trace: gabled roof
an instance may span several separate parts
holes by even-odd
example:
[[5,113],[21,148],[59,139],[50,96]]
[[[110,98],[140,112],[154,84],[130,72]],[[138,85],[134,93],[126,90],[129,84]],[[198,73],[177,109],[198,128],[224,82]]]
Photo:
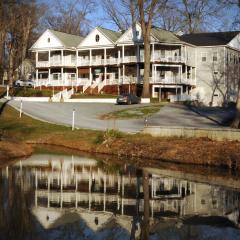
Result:
[[121,32],[112,31],[112,30],[100,27],[97,27],[97,29],[103,33],[108,39],[115,43],[119,38],[122,34]]
[[65,47],[77,47],[84,38],[80,36],[71,34],[69,34],[57,31],[49,29],[49,31],[57,37],[62,43]]
[[228,44],[234,37],[240,33],[240,31],[232,31],[230,32],[213,32],[199,33],[185,34],[179,37],[182,41],[198,46],[207,46],[224,45]]
[[182,42],[179,38],[178,36],[177,36],[173,33],[169,31],[164,30],[156,27],[153,27],[151,30],[151,32],[152,36],[156,38],[158,41],[162,42],[177,43]]

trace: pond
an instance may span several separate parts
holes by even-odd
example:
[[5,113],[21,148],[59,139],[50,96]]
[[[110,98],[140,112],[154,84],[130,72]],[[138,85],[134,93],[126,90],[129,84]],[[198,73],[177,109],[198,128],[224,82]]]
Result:
[[161,239],[235,239],[240,239],[240,200],[240,186],[238,189],[238,181],[220,181],[216,178],[203,178],[193,174],[175,172],[169,169],[137,168],[127,165],[109,165],[98,159],[87,156],[47,153],[41,152],[33,155],[27,159],[18,161],[2,168],[0,172],[0,240],[11,239],[64,239]]

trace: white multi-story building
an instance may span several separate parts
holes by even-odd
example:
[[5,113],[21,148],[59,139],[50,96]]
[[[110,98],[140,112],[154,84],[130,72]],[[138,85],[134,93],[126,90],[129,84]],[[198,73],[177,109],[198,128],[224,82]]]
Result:
[[[114,93],[132,91],[136,91],[139,95],[143,83],[144,67],[144,47],[140,24],[136,24],[134,29],[130,28],[124,33],[116,32],[111,30],[98,27],[91,31],[85,38],[51,30],[46,30],[31,48],[30,50],[36,53],[36,86],[78,86],[80,91],[84,92],[101,93],[99,92]],[[163,99],[182,99],[195,98],[208,104],[209,102],[218,103],[223,102],[223,99],[230,100],[230,96],[234,96],[237,89],[239,78],[240,54],[240,32],[210,33],[190,34],[180,36],[168,31],[153,27],[151,33],[151,61],[150,84],[152,97],[160,97]]]

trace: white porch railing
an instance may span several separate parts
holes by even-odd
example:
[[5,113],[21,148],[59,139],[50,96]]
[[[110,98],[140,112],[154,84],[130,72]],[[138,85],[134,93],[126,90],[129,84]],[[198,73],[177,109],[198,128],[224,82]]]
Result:
[[78,85],[82,86],[86,85],[90,83],[90,80],[87,78],[78,78],[77,83],[78,81]]
[[123,78],[124,77],[120,77],[120,84],[130,84],[138,82],[137,81],[137,77],[131,76],[126,76]]
[[137,57],[135,56],[125,56],[123,60],[124,63],[135,62],[137,62]]
[[185,60],[186,59],[182,56],[166,55],[162,55],[161,53],[155,52],[153,57],[152,55],[151,57],[151,61],[155,60],[153,61],[169,62],[184,62]]
[[91,64],[94,65],[104,65],[104,59],[97,58],[93,58]]
[[86,59],[79,57],[78,58],[78,66],[89,66],[90,64],[90,60],[88,58]]
[[119,64],[119,62],[118,58],[108,58],[110,59],[106,59],[106,64]]
[[50,67],[49,61],[37,61],[36,63],[36,67],[40,67],[38,68],[43,67]]
[[154,79],[155,78],[150,77],[150,83],[157,83],[170,84],[174,84],[178,83],[179,85],[181,82],[181,81],[180,77],[172,78],[171,77],[165,78],[160,78],[158,77]]

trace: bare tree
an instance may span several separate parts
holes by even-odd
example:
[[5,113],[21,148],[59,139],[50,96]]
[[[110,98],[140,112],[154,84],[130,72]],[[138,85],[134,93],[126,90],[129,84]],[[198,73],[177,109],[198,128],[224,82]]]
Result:
[[102,2],[102,6],[105,12],[106,16],[104,19],[108,21],[116,26],[118,30],[122,31],[122,32],[128,29],[133,24],[138,20],[137,5],[137,1],[135,0],[121,0],[117,1],[113,0],[103,0]]
[[220,3],[217,4],[216,1],[210,0],[180,0],[179,4],[178,5],[178,10],[181,16],[182,16],[181,25],[181,29],[189,33],[200,32],[204,30],[213,28],[217,27],[215,25],[216,21],[222,18],[223,5]]
[[85,35],[89,30],[89,22],[88,15],[94,11],[94,0],[87,0],[89,1],[81,0],[64,1],[62,0],[55,0],[52,6],[47,13],[44,20],[44,25],[49,28],[59,31],[65,32],[71,34],[81,35]]
[[38,23],[38,20],[40,16],[40,9],[38,5],[35,0],[13,0],[11,1],[1,1],[0,8],[1,15],[0,28],[0,58],[1,66],[6,66],[2,70],[7,70],[8,74],[9,84],[11,85],[13,84],[14,70],[19,64],[20,62],[24,60],[27,55],[29,46],[32,44],[32,34],[34,29]]
[[138,0],[138,6],[140,18],[140,20],[142,32],[144,44],[144,72],[143,91],[142,96],[145,97],[149,97],[150,95],[149,83],[150,69],[150,39],[153,19],[157,8],[159,3],[164,4],[162,3],[166,4],[167,0],[163,1],[153,0],[143,1],[145,0]]

